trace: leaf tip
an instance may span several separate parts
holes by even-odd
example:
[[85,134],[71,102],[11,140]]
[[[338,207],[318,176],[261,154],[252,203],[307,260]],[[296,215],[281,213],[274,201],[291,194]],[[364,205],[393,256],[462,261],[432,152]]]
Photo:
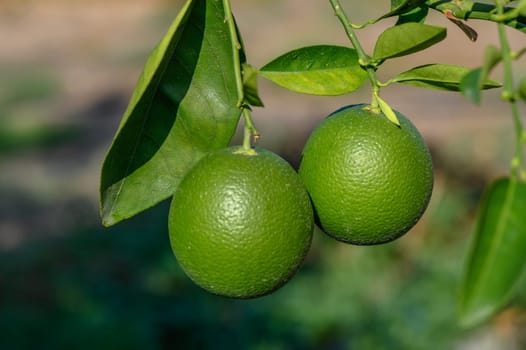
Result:
[[378,103],[379,106],[381,111],[384,115],[390,121],[397,126],[400,127],[400,123],[397,117],[395,112],[393,110],[389,105],[389,104],[379,97],[378,94],[375,94],[375,98]]
[[100,206],[100,212],[101,222],[104,227],[108,227],[112,226],[122,220],[124,218],[117,216],[119,215],[115,215],[115,212],[108,207],[108,203],[102,202]]
[[398,127],[402,126],[401,125],[396,115],[394,113],[392,114],[386,114],[387,118],[394,124]]
[[102,225],[105,227],[109,227],[112,226],[118,222],[120,220],[116,220],[113,216],[109,215],[102,215],[101,217],[102,221]]
[[460,328],[464,329],[468,329],[473,328],[481,324],[494,314],[495,309],[488,307],[475,309],[469,308],[465,308],[461,306],[457,315],[457,323]]

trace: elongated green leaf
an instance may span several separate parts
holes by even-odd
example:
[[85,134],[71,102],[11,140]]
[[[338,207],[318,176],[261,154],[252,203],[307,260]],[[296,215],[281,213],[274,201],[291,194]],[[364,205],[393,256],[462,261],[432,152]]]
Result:
[[375,45],[373,58],[378,61],[390,58],[406,55],[423,50],[443,40],[446,36],[446,28],[417,23],[409,22],[389,28],[380,34]]
[[226,146],[235,130],[240,114],[235,82],[232,43],[228,25],[224,21],[225,16],[222,1],[214,0],[188,0],[163,38],[148,59],[103,165],[101,180],[101,213],[104,225],[111,225],[136,214],[172,195],[181,179],[197,160],[208,151]]
[[481,90],[480,85],[482,84],[483,74],[483,68],[477,68],[470,71],[462,78],[460,86],[461,91],[464,96],[471,101],[476,104],[480,104],[481,100]]
[[461,80],[460,88],[464,96],[473,102],[473,103],[480,104],[481,100],[481,90],[484,89],[484,82],[488,80],[488,75],[494,67],[497,64],[502,60],[500,50],[493,46],[489,46],[485,48],[484,63],[482,67],[471,70]]
[[518,90],[519,96],[519,97],[525,101],[526,101],[526,78],[524,78],[520,81]]
[[289,52],[275,59],[260,69],[260,75],[289,90],[306,94],[323,95],[339,95],[351,92],[359,88],[367,78],[366,72],[359,66],[357,54],[355,50],[347,47],[326,45],[321,45],[301,48]]
[[496,180],[486,191],[481,204],[473,244],[467,263],[467,268],[460,297],[459,307],[461,324],[471,326],[482,322],[499,310],[510,298],[514,286],[525,266],[526,256],[526,184],[506,179]]
[[492,45],[490,45],[485,48],[484,55],[484,62],[483,67],[487,75],[502,59],[502,55],[500,49]]
[[383,114],[393,123],[398,126],[400,126],[400,123],[395,113],[387,102],[380,98],[378,94],[375,94],[375,98]]
[[263,107],[264,105],[258,93],[258,86],[257,82],[258,74],[257,70],[248,64],[245,63],[242,65],[243,69],[243,75],[244,95],[246,102],[252,106]]
[[[430,64],[416,67],[401,73],[389,81],[389,83],[397,82],[426,88],[451,91],[460,91],[460,84],[465,75],[470,72],[470,69],[466,67],[454,65],[440,64]],[[482,88],[485,89],[500,87],[502,85],[495,81],[488,79],[482,83]]]

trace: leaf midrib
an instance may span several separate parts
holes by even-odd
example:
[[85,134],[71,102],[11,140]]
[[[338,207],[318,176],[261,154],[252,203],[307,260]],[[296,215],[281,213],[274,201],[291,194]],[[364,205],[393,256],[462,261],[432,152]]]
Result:
[[313,70],[294,70],[282,71],[264,70],[260,71],[262,75],[290,75],[297,74],[320,73],[335,72],[348,71],[352,71],[352,70],[357,67],[351,65],[347,66],[334,68],[319,69]]
[[513,202],[516,185],[516,180],[512,178],[509,182],[507,189],[501,216],[500,214],[498,224],[496,230],[495,238],[492,242],[490,246],[490,254],[488,254],[488,258],[484,260],[482,272],[479,277],[475,282],[476,288],[472,290],[478,290],[482,282],[482,281],[486,280],[487,276],[489,273],[489,268],[485,268],[488,266],[492,266],[495,260],[496,255],[495,251],[497,250],[505,232],[504,228],[508,221],[504,219],[510,216],[511,210],[511,206]]

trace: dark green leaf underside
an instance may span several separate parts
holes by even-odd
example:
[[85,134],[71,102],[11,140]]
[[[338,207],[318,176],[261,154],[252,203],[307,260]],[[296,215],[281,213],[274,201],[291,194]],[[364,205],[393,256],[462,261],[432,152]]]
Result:
[[171,196],[185,173],[208,151],[226,146],[235,130],[239,117],[231,41],[228,26],[224,21],[224,9],[221,1],[188,0],[161,41],[151,54],[140,77],[112,144],[104,162],[101,177],[101,213],[104,225],[111,225],[136,214]]
[[425,6],[419,6],[414,8],[406,13],[400,14],[398,19],[396,23],[396,25],[400,25],[402,24],[411,22],[422,23],[424,22],[428,14],[429,9],[428,7],[424,5]]
[[513,288],[520,276],[526,261],[526,197],[526,184],[505,179],[499,179],[488,188],[482,200],[477,222],[474,240],[467,264],[467,269],[460,298],[460,320],[463,325],[470,326],[480,323],[490,317],[506,303],[512,294]]
[[326,45],[317,45],[293,50],[275,59],[260,69],[260,75],[289,90],[301,93],[317,95],[339,95],[351,92],[359,88],[367,78],[366,72],[359,66],[357,54],[355,50],[347,47]]
[[378,20],[389,17],[400,15],[407,13],[411,11],[416,7],[421,5],[424,6],[425,0],[391,0],[391,8],[389,12],[378,18]]

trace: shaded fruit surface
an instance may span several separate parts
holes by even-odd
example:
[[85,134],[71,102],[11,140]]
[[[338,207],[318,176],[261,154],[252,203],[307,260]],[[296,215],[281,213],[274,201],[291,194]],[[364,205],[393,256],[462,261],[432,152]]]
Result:
[[430,199],[433,185],[433,174],[432,161],[428,148],[418,131],[410,121],[400,113],[395,111],[401,125],[397,126],[391,122],[382,114],[376,114],[369,110],[370,106],[362,104],[345,107],[333,113],[316,128],[309,138],[304,149],[299,172],[311,197],[321,228],[328,234],[341,241],[356,244],[378,244],[391,241],[401,236],[414,226],[425,210]]
[[169,229],[172,248],[182,268],[193,281],[210,292],[230,297],[247,298],[268,294],[286,283],[299,268],[310,246],[313,228],[313,210],[306,190],[299,176],[287,162],[272,152],[259,148],[247,152],[238,147],[231,147],[207,155],[187,174],[174,195],[169,214]]

